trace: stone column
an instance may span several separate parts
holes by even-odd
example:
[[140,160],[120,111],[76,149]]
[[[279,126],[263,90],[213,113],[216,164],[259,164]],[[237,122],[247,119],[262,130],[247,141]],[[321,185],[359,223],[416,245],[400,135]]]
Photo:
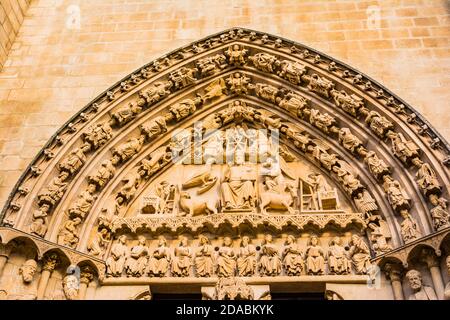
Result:
[[94,278],[95,273],[93,269],[89,266],[85,266],[81,268],[80,277],[80,285],[79,289],[78,300],[85,300],[86,294],[87,289],[90,283]]
[[0,278],[2,277],[3,271],[6,264],[9,258],[9,257],[12,247],[8,245],[2,244],[0,244]]
[[53,254],[48,255],[43,258],[43,264],[42,268],[41,277],[39,281],[37,292],[37,300],[41,300],[44,296],[48,283],[49,280],[52,273],[58,264],[59,262],[59,258],[57,254],[55,253],[51,253]]
[[385,275],[386,273],[386,278],[390,280],[395,300],[404,300],[404,296],[403,291],[402,284],[403,268],[401,264],[389,263],[387,263],[384,267]]
[[439,259],[438,258],[432,250],[424,250],[422,257],[422,261],[425,262],[430,272],[435,290],[439,300],[443,300],[444,296],[444,285],[443,280],[441,275]]

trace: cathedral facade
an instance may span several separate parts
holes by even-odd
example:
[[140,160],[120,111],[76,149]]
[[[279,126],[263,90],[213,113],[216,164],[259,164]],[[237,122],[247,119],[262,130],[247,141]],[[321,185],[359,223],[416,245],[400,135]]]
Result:
[[324,299],[406,299],[425,300],[450,299],[450,224],[448,206],[450,180],[450,146],[415,109],[376,81],[345,64],[316,50],[290,40],[244,28],[233,28],[213,35],[171,52],[137,69],[91,101],[56,132],[23,173],[2,210],[0,230],[0,294],[2,299],[66,299],[71,300],[176,298],[213,300]]

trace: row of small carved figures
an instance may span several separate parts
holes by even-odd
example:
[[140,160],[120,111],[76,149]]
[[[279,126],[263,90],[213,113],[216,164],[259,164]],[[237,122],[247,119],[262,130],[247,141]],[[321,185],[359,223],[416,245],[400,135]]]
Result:
[[328,274],[341,275],[351,274],[353,269],[356,274],[367,274],[371,268],[369,249],[362,238],[354,234],[348,245],[342,246],[340,237],[333,238],[327,251],[320,247],[318,236],[312,236],[309,241],[304,253],[296,243],[296,238],[290,234],[287,238],[281,254],[278,246],[272,243],[272,235],[266,234],[262,246],[253,246],[248,236],[243,236],[237,253],[232,247],[232,241],[230,237],[225,237],[221,247],[211,245],[208,238],[202,235],[196,253],[188,245],[188,239],[183,236],[180,241],[179,246],[174,249],[174,255],[167,245],[166,239],[161,236],[158,241],[158,246],[151,255],[144,236],[139,236],[139,243],[129,250],[126,244],[126,236],[119,237],[118,242],[113,245],[109,256],[106,260],[106,277],[122,277],[124,273],[128,277],[140,277],[144,276],[157,277],[164,277],[169,272],[172,277],[190,277],[194,265],[195,275],[199,277],[209,277],[215,275],[220,277],[243,276],[257,276],[259,271],[259,276],[278,276],[283,274],[287,276],[314,275],[325,275],[328,268]]

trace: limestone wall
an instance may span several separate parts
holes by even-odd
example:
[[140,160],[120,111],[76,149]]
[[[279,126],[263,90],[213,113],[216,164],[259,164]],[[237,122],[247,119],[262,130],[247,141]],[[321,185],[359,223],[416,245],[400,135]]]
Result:
[[[278,1],[224,0],[201,1],[195,0],[171,1],[43,0],[33,0],[0,74],[0,205],[2,205],[22,171],[53,133],[77,111],[99,93],[138,67],[159,56],[178,47],[229,27],[241,26],[269,32],[306,44],[345,62],[379,81],[415,107],[449,140],[450,134],[448,107],[450,76],[450,10],[448,1],[401,0],[371,1],[308,1],[292,0]],[[2,0],[2,5],[8,3],[23,3],[24,1]]]

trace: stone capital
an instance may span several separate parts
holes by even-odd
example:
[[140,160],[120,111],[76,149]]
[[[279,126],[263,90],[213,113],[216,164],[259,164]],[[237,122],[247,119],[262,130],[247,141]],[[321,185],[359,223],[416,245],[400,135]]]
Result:
[[57,266],[58,265],[60,261],[59,256],[55,253],[54,253],[44,256],[43,261],[42,269],[45,270],[52,272]]
[[423,249],[420,255],[420,260],[426,264],[428,268],[437,267],[439,267],[439,260],[438,258],[432,249]]

